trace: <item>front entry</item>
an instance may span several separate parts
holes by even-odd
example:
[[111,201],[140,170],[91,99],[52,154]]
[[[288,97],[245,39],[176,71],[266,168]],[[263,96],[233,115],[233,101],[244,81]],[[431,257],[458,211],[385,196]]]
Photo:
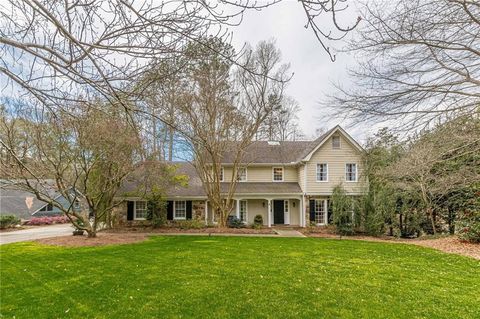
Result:
[[284,200],[274,200],[273,203],[273,208],[274,216],[273,221],[274,219],[274,224],[284,224]]

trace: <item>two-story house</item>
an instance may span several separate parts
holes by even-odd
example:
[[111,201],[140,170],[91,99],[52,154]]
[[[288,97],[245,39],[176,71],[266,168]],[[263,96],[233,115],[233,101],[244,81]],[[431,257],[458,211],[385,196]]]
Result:
[[[235,206],[232,213],[246,223],[253,223],[255,215],[262,215],[265,226],[280,225],[288,225],[304,227],[312,223],[319,225],[328,224],[328,201],[335,186],[341,184],[347,193],[353,196],[362,194],[366,186],[366,182],[362,174],[362,147],[338,125],[313,141],[286,141],[280,142],[254,141],[246,151],[242,166],[236,175],[232,173],[232,164],[228,154],[224,155],[222,171],[222,188],[226,189],[232,177],[238,179],[235,196]],[[167,194],[168,204],[166,217],[170,220],[178,220],[199,219],[208,223],[215,222],[215,215],[210,206],[201,182],[193,166],[186,162],[177,162],[179,174],[186,174],[189,178],[189,184],[187,188],[180,187],[169,190]],[[145,220],[147,213],[147,203],[137,198],[127,198],[127,203],[123,209],[126,220]],[[135,186],[127,183],[122,190],[127,193]]]

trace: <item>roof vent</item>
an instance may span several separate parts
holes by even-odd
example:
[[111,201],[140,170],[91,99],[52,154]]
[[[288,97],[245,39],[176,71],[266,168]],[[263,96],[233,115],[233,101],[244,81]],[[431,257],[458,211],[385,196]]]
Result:
[[276,141],[268,141],[268,145],[280,145],[280,142]]

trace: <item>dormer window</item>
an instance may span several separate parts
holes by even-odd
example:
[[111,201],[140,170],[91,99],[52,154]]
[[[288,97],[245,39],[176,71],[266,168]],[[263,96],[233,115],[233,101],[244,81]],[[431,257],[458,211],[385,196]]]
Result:
[[332,136],[332,148],[335,149],[340,149],[340,136]]
[[247,168],[245,167],[239,167],[237,171],[237,179],[239,182],[243,182],[247,181]]
[[283,167],[274,167],[273,170],[273,181],[279,182],[277,181],[283,181]]

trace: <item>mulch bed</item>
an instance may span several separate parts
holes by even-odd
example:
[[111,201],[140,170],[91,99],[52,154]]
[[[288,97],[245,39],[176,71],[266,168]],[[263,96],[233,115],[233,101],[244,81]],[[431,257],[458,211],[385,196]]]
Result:
[[73,235],[66,236],[56,237],[41,239],[35,241],[42,244],[57,246],[77,247],[88,246],[97,246],[112,245],[127,244],[139,242],[146,240],[149,236],[147,234],[139,233],[131,233],[117,234],[102,232],[97,233],[97,237],[93,238],[89,238],[86,236],[71,236]]
[[310,237],[327,238],[370,241],[381,242],[411,244],[436,249],[448,253],[452,253],[470,257],[480,260],[480,244],[476,244],[460,241],[457,237],[453,236],[431,239],[424,239],[420,238],[414,239],[407,239],[384,236],[385,237],[357,236],[341,236],[327,232],[320,232],[318,233],[306,233],[304,234]]

